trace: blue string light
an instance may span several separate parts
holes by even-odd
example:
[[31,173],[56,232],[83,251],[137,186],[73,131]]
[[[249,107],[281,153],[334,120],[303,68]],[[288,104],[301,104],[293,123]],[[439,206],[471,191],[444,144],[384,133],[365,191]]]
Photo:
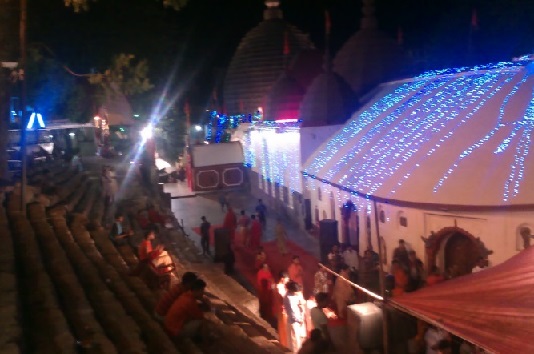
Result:
[[300,160],[300,121],[283,123],[279,123],[271,121],[253,123],[251,127],[246,133],[243,139],[244,148],[245,166],[250,167],[260,173],[262,178],[273,183],[277,183],[288,188],[292,192],[302,192],[302,178],[299,172]]
[[[526,59],[518,61],[484,65],[468,68],[455,68],[424,73],[410,82],[389,84],[398,86],[358,114],[319,151],[304,172],[304,176],[309,178],[307,184],[312,190],[325,183],[346,186],[347,190],[357,191],[372,195],[402,169],[406,170],[395,183],[395,187],[387,193],[395,194],[398,188],[433,155],[442,148],[448,146],[448,140],[475,117],[477,112],[514,80],[520,80],[502,102],[496,125],[486,136],[463,152],[439,180],[434,189],[435,193],[456,170],[459,164],[476,150],[486,144],[505,125],[502,121],[504,110],[510,99],[526,80],[528,73],[524,65],[533,65]],[[532,99],[522,118],[510,124],[513,128],[494,153],[500,153],[513,146],[515,150],[509,176],[504,184],[503,200],[507,201],[518,194],[524,176],[525,166],[534,129],[534,99]],[[337,200],[347,198],[349,194],[339,191]]]

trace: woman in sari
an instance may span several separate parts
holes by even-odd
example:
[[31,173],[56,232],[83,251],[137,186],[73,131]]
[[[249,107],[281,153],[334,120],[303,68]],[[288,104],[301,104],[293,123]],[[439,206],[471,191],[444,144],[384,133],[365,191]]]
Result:
[[274,281],[273,277],[268,265],[265,263],[263,263],[257,274],[257,284],[259,304],[259,308],[260,316],[264,319],[270,323],[273,318],[272,310],[273,306],[273,294],[272,289]]
[[279,276],[279,280],[273,289],[273,313],[276,318],[277,322],[277,328],[279,339],[280,344],[286,347],[288,346],[287,333],[287,315],[284,309],[283,303],[283,299],[286,294],[286,285],[289,280],[289,275],[285,272],[281,272]]
[[248,228],[250,223],[250,219],[246,214],[244,210],[241,210],[240,215],[240,216],[237,223],[238,227],[238,231],[237,233],[239,238],[238,242],[235,243],[237,244],[241,244],[245,247],[248,247],[249,243],[248,234]]

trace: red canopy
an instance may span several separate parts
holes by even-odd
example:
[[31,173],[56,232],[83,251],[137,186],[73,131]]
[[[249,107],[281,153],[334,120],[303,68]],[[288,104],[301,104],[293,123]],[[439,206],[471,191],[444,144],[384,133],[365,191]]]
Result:
[[530,247],[507,261],[501,264],[474,274],[463,276],[416,292],[403,295],[391,300],[392,305],[424,320],[434,323],[448,331],[491,352],[500,353],[534,353],[534,247]]

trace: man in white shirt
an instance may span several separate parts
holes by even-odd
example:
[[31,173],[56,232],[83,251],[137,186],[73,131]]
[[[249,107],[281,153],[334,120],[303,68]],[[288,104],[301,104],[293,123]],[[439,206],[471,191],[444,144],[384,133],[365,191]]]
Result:
[[283,305],[287,315],[288,339],[288,343],[289,349],[295,353],[298,352],[306,336],[306,332],[304,324],[304,316],[303,299],[298,284],[293,281],[289,281],[286,286],[287,292],[283,299]]
[[352,245],[348,245],[343,253],[344,264],[345,263],[349,267],[350,275],[350,280],[356,283],[358,282],[359,262],[359,256]]
[[436,327],[432,326],[430,326],[427,330],[425,334],[424,338],[426,345],[426,354],[437,354],[439,353],[435,347],[441,340],[447,339],[448,335],[448,333]]
[[323,310],[328,304],[329,299],[327,293],[323,292],[320,292],[316,294],[315,298],[317,306],[310,310],[310,315],[313,327],[314,328],[321,330],[322,336],[326,341],[330,342],[330,338],[327,327],[328,321],[327,317]]

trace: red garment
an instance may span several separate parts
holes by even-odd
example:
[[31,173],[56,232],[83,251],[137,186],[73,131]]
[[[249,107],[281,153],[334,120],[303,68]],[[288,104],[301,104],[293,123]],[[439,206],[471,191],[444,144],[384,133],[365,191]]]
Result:
[[265,252],[260,252],[262,253],[258,253],[255,258],[255,263],[254,267],[255,271],[256,271],[260,270],[263,266],[264,263],[266,263],[267,259]]
[[240,227],[248,227],[248,226],[250,222],[250,218],[248,216],[244,215],[242,215],[239,220],[238,222]]
[[303,287],[303,268],[301,264],[291,263],[289,266],[287,271],[288,273],[289,278],[298,284],[302,287]]
[[150,261],[156,258],[160,255],[160,251],[153,250],[152,245],[150,240],[144,239],[140,244],[138,253],[140,262],[141,261],[146,261],[146,260]]
[[225,216],[223,223],[223,228],[226,228],[229,232],[230,240],[233,242],[235,238],[235,230],[237,226],[237,218],[231,207],[228,207],[228,210]]
[[262,285],[262,280],[267,280],[269,289],[271,289],[272,285],[274,281],[271,271],[267,269],[263,268],[257,272],[257,285],[258,289],[261,289]]
[[150,222],[147,218],[140,214],[138,214],[137,217],[137,221],[139,225],[142,229],[148,229],[149,225],[150,227]]
[[177,298],[184,293],[185,290],[182,284],[183,283],[179,283],[174,286],[168,291],[164,293],[157,304],[155,308],[155,313],[163,317],[165,316],[172,305]]
[[154,209],[149,209],[148,212],[148,218],[151,224],[165,224],[165,218],[161,215]]
[[259,306],[259,310],[260,316],[264,319],[268,321],[272,320],[273,316],[273,293],[270,285],[272,281],[265,281],[262,283],[260,283],[260,287],[258,292]]
[[253,219],[250,228],[250,240],[249,244],[251,248],[255,249],[259,247],[261,243],[262,231],[262,227],[259,221],[255,219]]
[[204,315],[192,293],[190,291],[181,295],[171,306],[165,318],[164,325],[167,332],[172,336],[178,336],[183,327],[186,323],[192,320],[199,319],[203,319]]

